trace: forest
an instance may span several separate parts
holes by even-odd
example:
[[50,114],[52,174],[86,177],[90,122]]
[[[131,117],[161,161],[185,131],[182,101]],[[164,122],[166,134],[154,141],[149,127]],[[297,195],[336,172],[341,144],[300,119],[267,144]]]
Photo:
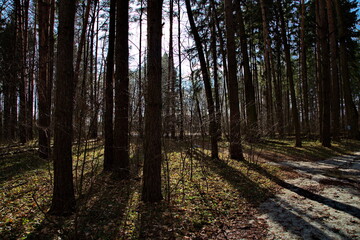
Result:
[[360,3],[356,0],[103,0],[0,0],[0,239],[360,239]]

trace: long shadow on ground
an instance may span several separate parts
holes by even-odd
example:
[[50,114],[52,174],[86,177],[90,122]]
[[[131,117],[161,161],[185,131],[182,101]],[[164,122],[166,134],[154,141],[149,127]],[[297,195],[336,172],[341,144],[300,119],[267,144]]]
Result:
[[33,150],[32,152],[14,153],[16,154],[0,157],[0,184],[10,179],[15,176],[22,175],[27,172],[30,171],[46,167],[48,163],[47,161],[38,157],[36,153]]
[[[257,206],[268,198],[273,196],[268,190],[263,188],[254,182],[238,170],[229,165],[221,160],[211,160],[201,152],[197,151],[196,156],[203,158],[210,170],[217,174],[232,185],[236,189],[237,189],[241,197],[244,197],[249,203],[253,203]],[[299,223],[303,226],[307,226],[307,230],[308,230],[314,234],[310,236],[317,240],[317,236],[323,239],[330,239],[330,237],[320,229],[312,225],[303,219],[298,219]],[[279,210],[287,216],[298,217],[293,213],[284,207],[285,206],[278,205]],[[285,226],[283,227],[289,227],[286,229],[296,235],[301,236],[301,233],[297,230],[296,226],[291,227]],[[269,174],[272,176],[269,172],[266,176],[267,178]]]
[[258,165],[251,163],[245,161],[246,164],[254,170],[278,184],[280,186],[311,200],[316,201],[323,204],[335,209],[338,210],[342,211],[360,219],[360,209],[356,207],[343,203],[336,201],[320,195],[318,194],[313,193],[307,190],[302,188],[286,182],[275,176],[270,173],[265,169]]

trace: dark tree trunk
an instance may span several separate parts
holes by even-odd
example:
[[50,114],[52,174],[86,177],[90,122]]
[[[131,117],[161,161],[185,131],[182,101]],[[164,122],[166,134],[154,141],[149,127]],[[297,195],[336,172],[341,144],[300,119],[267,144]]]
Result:
[[267,122],[266,126],[271,134],[273,134],[273,129],[274,125],[273,118],[273,111],[272,94],[272,90],[271,67],[270,57],[271,51],[271,40],[270,40],[268,23],[267,14],[267,7],[265,3],[265,0],[260,0],[260,4],[262,17],[262,24],[263,38],[264,52],[265,70],[266,92],[265,90],[266,104],[266,122]]
[[317,3],[317,17],[318,35],[317,37],[320,56],[318,56],[320,71],[319,77],[320,93],[319,104],[322,106],[320,114],[321,138],[322,145],[325,147],[331,147],[330,119],[330,107],[331,97],[330,92],[331,88],[331,83],[328,68],[330,63],[329,58],[328,37],[327,39],[328,31],[328,25],[326,11],[326,5],[325,0],[319,0]]
[[142,35],[142,31],[143,11],[143,0],[140,0],[141,3],[140,8],[140,20],[139,18],[140,26],[139,45],[139,62],[138,69],[139,73],[138,80],[138,104],[139,108],[138,113],[138,129],[139,137],[142,138],[143,138],[143,102],[142,98],[143,100],[142,80]]
[[113,86],[114,64],[114,56],[115,34],[115,22],[116,4],[116,0],[110,0],[110,15],[109,38],[107,60],[106,80],[105,87],[105,115],[104,124],[105,138],[104,161],[104,171],[111,171],[114,160],[114,154],[113,143],[114,145],[113,132]]
[[331,75],[330,73],[331,81],[331,116],[332,136],[334,140],[339,140],[340,118],[340,102],[339,81],[338,77],[337,54],[337,50],[336,29],[334,16],[332,2],[331,0],[326,0],[327,16],[328,20],[330,52],[330,59]]
[[278,0],[278,4],[280,16],[281,30],[282,39],[284,48],[286,65],[286,70],[287,78],[289,82],[290,93],[291,97],[291,103],[292,107],[291,109],[293,122],[295,130],[295,146],[297,147],[301,147],[301,141],[300,124],[299,120],[297,103],[296,98],[294,81],[293,76],[293,72],[291,58],[290,47],[287,40],[286,30],[286,26],[282,7],[282,3],[281,0]]
[[201,40],[196,27],[191,9],[190,0],[185,0],[188,17],[190,24],[192,34],[193,34],[198,55],[200,62],[204,85],[205,85],[205,91],[207,100],[207,104],[209,116],[209,131],[211,139],[211,156],[214,160],[218,158],[218,148],[217,137],[218,139],[216,128],[216,120],[214,104],[209,74],[205,59],[202,45]]
[[213,13],[212,15],[213,17],[210,23],[211,33],[211,49],[213,61],[213,78],[214,84],[215,102],[217,131],[218,139],[221,139],[222,132],[221,131],[221,109],[219,91],[219,82],[218,69],[218,65],[217,61],[218,59],[217,48],[217,44],[216,27],[214,17],[215,19],[215,14]]
[[310,133],[309,114],[309,106],[308,85],[307,66],[307,62],[306,64],[307,58],[306,49],[307,47],[305,41],[305,5],[304,0],[300,0],[300,8],[301,6],[300,13],[300,63],[301,73],[300,77],[302,84],[303,103],[304,115],[305,133],[308,134]]
[[49,34],[50,22],[50,11],[51,9],[50,0],[45,1],[39,1],[38,4],[39,37],[39,76],[37,88],[38,90],[38,103],[39,117],[38,122],[39,130],[38,128],[39,136],[39,156],[43,158],[49,158],[51,153],[50,142],[50,129],[51,107],[51,96],[52,80],[49,73],[50,67],[49,68],[50,60],[50,51],[49,46],[50,38]]
[[239,97],[237,77],[237,67],[236,54],[234,34],[235,34],[234,28],[234,24],[233,7],[232,0],[225,0],[225,14],[226,26],[227,48],[228,72],[229,100],[230,110],[230,157],[237,160],[242,160],[244,159],[242,151],[240,129],[240,120],[239,101]]
[[346,117],[347,126],[346,127],[348,134],[351,138],[358,139],[360,140],[359,121],[358,110],[357,112],[356,106],[352,98],[352,95],[350,83],[350,79],[348,61],[348,55],[346,47],[344,28],[343,17],[340,6],[340,0],[335,0],[335,6],[337,18],[337,26],[339,38],[340,47],[339,48],[341,76],[343,82],[342,86],[344,94]]
[[114,162],[114,171],[118,174],[120,178],[125,179],[129,177],[129,124],[128,120],[129,104],[129,62],[128,64],[129,53],[128,35],[129,29],[129,15],[128,11],[129,7],[129,0],[121,0],[117,2],[116,41],[116,47],[115,56],[116,64],[115,87],[115,106],[114,151],[115,155]]
[[73,100],[75,87],[74,82],[73,56],[74,44],[74,26],[76,2],[71,0],[59,0],[59,7],[58,47],[57,60],[56,86],[55,107],[54,132],[54,185],[52,203],[49,213],[53,215],[68,215],[75,211],[75,202],[72,167],[72,143],[73,129],[72,125],[74,104]]
[[182,79],[182,68],[181,49],[181,13],[180,0],[178,0],[178,45],[178,49],[179,55],[178,53],[179,69],[179,91],[180,111],[180,117],[179,115],[180,121],[179,120],[180,127],[179,125],[180,131],[179,138],[182,140],[184,137],[184,113],[183,98]]
[[143,176],[142,200],[145,202],[156,202],[163,199],[161,191],[161,164],[162,160],[161,139],[162,127],[161,118],[162,107],[161,86],[161,76],[162,72],[161,65],[161,49],[162,27],[162,0],[148,0],[147,15],[148,19],[147,28],[148,64],[147,77],[148,75],[145,114],[144,164]]
[[237,10],[239,27],[239,31],[241,48],[241,52],[243,57],[244,69],[245,96],[246,105],[247,121],[247,128],[250,134],[250,138],[257,138],[258,133],[257,132],[258,128],[257,123],[257,114],[255,102],[255,92],[252,80],[252,74],[250,68],[250,62],[248,52],[247,34],[246,36],[244,21],[242,11],[240,4],[240,0],[237,0]]

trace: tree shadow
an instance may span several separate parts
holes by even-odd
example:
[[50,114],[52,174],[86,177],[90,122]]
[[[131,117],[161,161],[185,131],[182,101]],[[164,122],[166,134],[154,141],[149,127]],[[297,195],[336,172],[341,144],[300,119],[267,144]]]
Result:
[[46,167],[49,162],[46,160],[39,158],[35,151],[18,153],[1,157],[0,158],[0,184],[16,176],[24,174],[26,172],[38,169],[42,169]]
[[267,171],[267,170],[256,164],[251,163],[246,161],[243,162],[246,164],[252,169],[256,171],[274,182],[280,186],[289,190],[301,196],[328,206],[332,208],[349,214],[355,217],[360,219],[360,209],[356,207],[343,203],[336,201],[318,194],[313,193],[310,191],[286,182],[275,176]]
[[[243,173],[221,160],[211,160],[209,157],[198,151],[196,151],[196,155],[199,160],[205,161],[209,169],[220,176],[229,183],[237,190],[241,197],[244,197],[248,202],[256,207],[259,207],[261,203],[270,198],[270,202],[276,203],[276,200],[272,200],[275,196],[267,189],[263,188],[243,174]],[[315,234],[310,236],[311,239],[317,239],[316,237],[327,239],[330,239],[330,237],[320,229],[312,225],[305,220],[297,216],[288,209],[282,205],[276,204],[276,206],[280,212],[289,217],[293,218],[297,218],[299,223],[302,226],[308,227],[306,229]],[[277,221],[284,227],[289,231],[296,235],[301,236],[302,233],[298,231],[296,226],[287,225],[284,221]],[[279,220],[278,216],[269,216],[275,220]]]
[[137,176],[141,165],[139,164],[137,155],[139,150],[137,149],[131,161],[131,177],[127,180],[120,180],[117,175],[110,172],[104,172],[96,176],[94,181],[90,185],[86,192],[77,199],[77,208],[76,213],[68,217],[54,217],[46,214],[44,219],[28,237],[27,239],[73,239],[77,240],[86,239],[118,239],[126,218],[129,212],[127,208],[131,201],[133,194],[140,186],[140,180]]

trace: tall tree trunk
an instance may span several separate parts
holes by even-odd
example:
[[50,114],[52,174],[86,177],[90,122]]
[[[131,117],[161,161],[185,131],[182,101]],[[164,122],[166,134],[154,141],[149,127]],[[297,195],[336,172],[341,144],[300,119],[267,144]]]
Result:
[[321,142],[324,147],[331,147],[330,118],[330,107],[331,97],[330,92],[331,88],[331,83],[328,69],[329,65],[329,58],[328,37],[327,39],[328,31],[328,25],[326,11],[326,5],[325,0],[319,0],[317,3],[317,16],[318,35],[317,37],[320,56],[318,56],[319,63],[320,69],[320,77],[319,81],[320,89],[320,97],[319,102],[320,106],[322,106],[320,114],[321,130]]
[[52,203],[49,213],[55,215],[70,215],[75,209],[75,201],[72,168],[72,140],[73,130],[72,123],[74,103],[73,101],[75,88],[74,81],[73,59],[74,41],[74,26],[76,2],[71,0],[59,0],[59,7],[58,47],[57,60],[55,111],[54,136],[54,183]]
[[301,147],[301,140],[300,123],[298,114],[298,110],[296,98],[294,81],[293,76],[293,72],[291,58],[290,48],[287,40],[286,31],[286,27],[283,10],[281,0],[278,0],[279,13],[280,13],[281,32],[284,49],[285,54],[286,68],[287,77],[289,82],[290,93],[291,97],[291,103],[292,107],[291,109],[293,122],[295,130],[295,146],[297,147]]
[[338,77],[337,54],[337,50],[336,29],[334,16],[332,2],[331,0],[326,0],[327,16],[328,20],[329,34],[330,52],[331,82],[331,115],[332,135],[334,140],[339,140],[340,118],[340,102],[339,81]]
[[300,77],[302,85],[303,100],[304,106],[303,105],[304,113],[305,134],[309,134],[310,132],[309,115],[309,105],[308,86],[307,65],[307,56],[306,51],[307,47],[305,41],[305,13],[306,7],[304,1],[305,0],[301,0],[300,3],[300,57],[300,63],[301,73]]
[[162,27],[162,0],[148,0],[147,15],[148,19],[147,26],[148,65],[147,76],[148,76],[147,83],[146,105],[145,112],[145,126],[144,159],[143,177],[142,198],[143,202],[156,202],[162,200],[161,185],[161,164],[162,160],[161,139],[162,127],[161,118],[162,106],[161,87],[161,77],[162,73],[161,64],[161,49]]
[[38,103],[39,117],[38,122],[39,130],[38,128],[39,136],[39,148],[38,152],[40,157],[45,158],[49,158],[51,153],[50,144],[50,137],[51,99],[51,93],[52,83],[49,72],[50,56],[49,42],[50,42],[49,30],[50,26],[50,13],[51,9],[50,0],[38,1],[38,10],[39,32],[39,77],[37,86],[38,92]]
[[105,138],[104,161],[104,171],[111,171],[114,160],[114,151],[113,147],[114,142],[113,125],[113,86],[114,64],[114,56],[115,34],[115,22],[116,4],[116,0],[110,0],[110,15],[109,38],[107,58],[107,64],[105,90],[105,115],[104,124]]
[[170,4],[169,21],[170,24],[169,29],[169,54],[168,69],[168,73],[170,88],[170,99],[169,103],[170,103],[169,109],[170,107],[170,135],[173,140],[176,136],[175,129],[176,124],[175,123],[175,80],[176,78],[174,68],[174,64],[173,43],[173,24],[174,4],[174,0],[170,0]]
[[139,45],[139,62],[138,69],[139,73],[138,80],[138,104],[139,108],[138,113],[138,129],[139,137],[142,138],[143,138],[143,107],[142,100],[143,96],[142,92],[142,40],[142,30],[143,10],[143,0],[140,0],[141,3],[140,8],[140,16],[139,20],[140,24]]
[[335,7],[337,19],[337,26],[339,38],[340,47],[339,48],[340,62],[341,76],[343,84],[342,85],[344,96],[345,103],[346,119],[347,124],[346,128],[348,133],[350,137],[356,139],[360,139],[359,122],[359,118],[357,109],[353,100],[352,95],[350,83],[350,79],[348,63],[348,55],[346,47],[343,17],[340,6],[340,0],[335,0]]
[[242,151],[240,129],[240,120],[239,101],[239,97],[237,77],[237,65],[236,56],[235,41],[234,37],[235,33],[234,31],[234,27],[233,5],[232,0],[225,0],[225,9],[226,31],[227,43],[228,77],[229,94],[230,116],[230,157],[237,160],[242,160],[244,159]]
[[215,102],[217,131],[218,139],[221,139],[221,134],[222,136],[221,129],[221,109],[219,91],[219,83],[218,70],[218,66],[217,59],[218,61],[217,49],[217,45],[216,28],[215,24],[214,19],[212,19],[210,24],[211,32],[211,49],[213,61],[213,76],[214,84]]
[[269,34],[268,24],[267,13],[267,7],[265,3],[265,0],[260,0],[260,3],[262,18],[263,42],[264,48],[265,73],[266,89],[265,96],[266,94],[266,117],[267,127],[271,133],[269,134],[273,134],[273,128],[274,124],[273,119],[272,88],[271,69],[270,55],[271,53],[271,42]]
[[247,121],[247,128],[250,134],[250,138],[256,139],[258,134],[257,132],[258,128],[257,123],[257,114],[255,102],[255,92],[252,80],[252,74],[250,68],[250,62],[248,52],[248,47],[247,39],[242,11],[240,3],[240,0],[236,0],[237,5],[236,9],[237,9],[239,27],[239,31],[241,48],[241,52],[243,57],[244,69],[245,96],[246,105]]
[[116,47],[115,56],[116,64],[115,87],[115,109],[114,148],[115,152],[114,165],[114,170],[119,176],[121,178],[125,179],[129,177],[129,123],[128,119],[129,105],[129,65],[128,61],[129,57],[129,45],[128,41],[129,25],[129,15],[128,11],[129,7],[129,0],[122,0],[117,2],[116,41]]
[[214,160],[218,158],[218,145],[217,141],[216,120],[215,111],[210,80],[208,69],[206,65],[202,43],[195,24],[190,4],[190,0],[185,0],[187,12],[190,24],[192,34],[193,34],[200,62],[204,85],[205,85],[205,90],[207,101],[207,105],[209,116],[209,131],[211,139],[211,156]]
[[178,53],[179,69],[179,91],[180,111],[180,117],[179,115],[180,121],[179,120],[180,125],[179,127],[180,129],[179,139],[180,137],[181,141],[184,137],[184,109],[183,98],[182,79],[182,67],[181,48],[181,11],[180,0],[177,1],[178,5],[178,30],[178,49],[179,55]]

